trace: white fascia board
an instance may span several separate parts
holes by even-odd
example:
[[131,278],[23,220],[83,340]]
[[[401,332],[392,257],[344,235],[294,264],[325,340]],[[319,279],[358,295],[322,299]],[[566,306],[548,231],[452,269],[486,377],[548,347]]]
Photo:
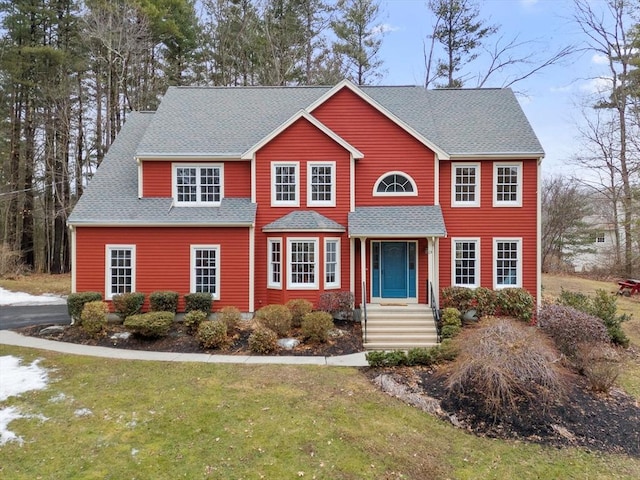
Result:
[[516,153],[503,152],[499,153],[485,153],[481,154],[475,153],[469,153],[451,154],[448,159],[439,158],[439,160],[449,160],[453,161],[464,160],[511,160],[540,159],[544,158],[544,154],[540,152],[524,153],[520,152]]
[[211,154],[199,153],[182,153],[166,154],[142,153],[135,156],[137,161],[165,161],[169,160],[174,161],[179,161],[183,160],[190,161],[197,161],[201,162],[208,161],[236,161],[247,160],[242,158],[240,153]]
[[255,223],[240,222],[236,223],[187,223],[183,222],[179,223],[130,223],[125,221],[119,222],[95,222],[86,221],[82,222],[68,222],[68,225],[73,228],[82,227],[135,227],[133,228],[162,227],[170,228],[177,227],[199,227],[216,228],[239,227],[254,227]]
[[421,134],[412,127],[377,102],[350,81],[345,79],[339,83],[306,108],[306,111],[311,112],[317,108],[343,88],[347,88],[381,113],[408,133],[424,145],[436,153],[441,159],[449,159],[449,154]]
[[393,234],[375,233],[371,233],[359,234],[348,234],[349,238],[381,239],[398,238],[416,238],[421,239],[429,237],[438,238],[446,238],[447,236],[446,232],[439,234],[428,233],[430,234],[421,233],[417,234],[413,233],[409,234]]
[[310,233],[341,233],[339,234],[345,233],[345,229],[311,229],[289,228],[284,228],[264,229],[261,230],[265,233],[277,233],[281,232],[286,233],[295,233],[299,234]]
[[256,152],[266,145],[300,118],[304,118],[321,131],[346,150],[355,158],[363,158],[364,154],[347,142],[334,132],[327,127],[305,110],[300,110],[258,142],[241,155],[241,159],[247,160],[252,159]]

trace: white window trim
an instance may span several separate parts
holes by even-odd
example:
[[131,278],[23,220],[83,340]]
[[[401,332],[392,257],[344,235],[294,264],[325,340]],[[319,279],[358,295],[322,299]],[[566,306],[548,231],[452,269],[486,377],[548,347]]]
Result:
[[[311,161],[307,163],[307,206],[335,207],[336,203],[336,161]],[[312,166],[327,166],[331,167],[331,184],[332,188],[330,201],[314,201],[312,198]]]
[[[459,162],[453,162],[451,165],[451,203],[452,207],[480,207],[481,189],[481,163]],[[475,167],[476,171],[476,180],[475,199],[473,202],[467,201],[456,201],[456,168],[464,168]]]
[[[402,171],[389,171],[380,176],[376,181],[374,185],[372,195],[375,196],[418,196],[418,190],[417,185],[414,179],[408,174]],[[412,192],[378,192],[377,190],[380,184],[383,179],[391,175],[402,175],[411,183],[413,190]]]
[[[271,207],[299,207],[300,203],[300,161],[273,161],[271,164]],[[276,166],[295,166],[295,179],[296,183],[295,188],[295,201],[280,201],[276,200],[276,184],[275,180],[276,174]]]
[[[493,207],[522,207],[522,196],[523,174],[523,166],[522,162],[495,162],[493,168]],[[498,167],[517,167],[517,201],[498,201],[497,196],[498,194],[497,189]]]
[[[279,238],[268,238],[267,247],[267,254],[268,272],[267,287],[273,289],[282,289],[282,285],[283,267],[285,263],[285,251],[284,253],[282,238],[278,237]],[[271,257],[272,251],[272,245],[277,243],[280,245],[280,282],[272,282],[272,275],[273,274]]]
[[[324,273],[323,277],[324,281],[324,289],[339,289],[341,285],[341,279],[340,275],[341,267],[341,239],[337,237],[326,237],[324,240]],[[330,242],[336,242],[336,262],[335,282],[326,282],[327,266],[327,244]]]
[[[523,262],[522,255],[522,237],[501,237],[493,239],[493,263],[492,267],[493,273],[493,280],[494,290],[508,288],[522,288],[522,266]],[[498,285],[497,282],[497,242],[517,242],[517,258],[516,281],[516,285]]]
[[[188,163],[176,162],[172,164],[172,197],[174,206],[187,207],[215,206],[219,206],[224,196],[224,164],[220,163]],[[220,172],[220,202],[204,202],[200,200],[200,192],[198,189],[196,202],[178,201],[177,186],[177,168],[219,168]]]
[[[451,285],[470,288],[478,288],[481,284],[481,242],[480,238],[474,237],[456,237],[451,239]],[[456,272],[456,242],[476,242],[476,273],[475,284],[459,284],[455,282]]]
[[136,245],[126,244],[107,244],[105,247],[105,300],[112,300],[113,296],[116,295],[111,292],[112,287],[111,278],[111,268],[110,264],[111,260],[111,250],[131,250],[131,292],[136,292]]
[[190,246],[190,292],[196,292],[195,259],[195,254],[196,250],[206,249],[209,250],[216,250],[216,270],[215,287],[216,293],[211,295],[214,300],[219,300],[221,292],[220,286],[221,282],[220,280],[221,276],[221,252],[220,245],[216,244],[214,245],[206,244],[194,244]]
[[[320,272],[319,265],[319,241],[317,237],[297,237],[295,238],[287,238],[286,262],[287,278],[287,289],[292,290],[318,290]],[[292,281],[292,268],[291,261],[292,249],[291,244],[294,242],[309,242],[314,244],[314,282],[302,284],[298,283],[294,284]]]

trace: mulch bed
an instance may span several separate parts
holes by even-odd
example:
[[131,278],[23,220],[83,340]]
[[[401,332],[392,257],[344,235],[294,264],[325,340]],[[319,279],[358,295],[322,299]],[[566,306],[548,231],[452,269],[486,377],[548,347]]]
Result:
[[[105,333],[98,338],[93,338],[86,334],[84,330],[76,326],[66,326],[63,332],[49,335],[39,334],[47,325],[25,327],[16,331],[24,335],[37,336],[52,340],[88,345],[138,350],[188,353],[201,353],[235,355],[253,355],[248,346],[248,338],[252,331],[250,322],[243,322],[232,335],[232,343],[226,349],[203,349],[199,344],[194,335],[189,334],[181,322],[174,322],[168,336],[153,339],[132,335],[127,339],[114,338],[115,334],[127,332],[123,325],[109,324]],[[360,324],[352,321],[336,320],[335,325],[337,335],[331,337],[327,343],[321,344],[310,344],[302,342],[291,350],[279,349],[270,355],[305,356],[333,356],[349,354],[363,351],[362,336]],[[299,331],[293,331],[292,338],[302,339]]]

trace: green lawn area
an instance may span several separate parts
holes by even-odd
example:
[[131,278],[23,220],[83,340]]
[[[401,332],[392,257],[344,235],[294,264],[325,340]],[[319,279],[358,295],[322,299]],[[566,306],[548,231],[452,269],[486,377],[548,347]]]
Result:
[[[262,479],[314,478],[319,479],[588,479],[640,478],[640,458],[570,449],[549,448],[533,444],[476,437],[379,392],[358,369],[302,366],[259,366],[119,361],[68,355],[0,345],[0,355],[16,355],[26,364],[38,358],[51,375],[46,390],[28,392],[0,403],[0,409],[13,405],[30,417],[13,421],[8,428],[24,439],[23,445],[13,442],[0,446],[0,478],[15,479]],[[637,396],[640,392],[640,369],[636,362],[629,361],[620,384]],[[624,326],[637,346],[640,337],[640,312]],[[562,285],[569,286],[565,277],[545,277],[545,295]],[[620,307],[635,310],[640,304],[621,298]],[[591,289],[595,285],[582,283],[580,288]],[[91,415],[77,414],[87,408]]]

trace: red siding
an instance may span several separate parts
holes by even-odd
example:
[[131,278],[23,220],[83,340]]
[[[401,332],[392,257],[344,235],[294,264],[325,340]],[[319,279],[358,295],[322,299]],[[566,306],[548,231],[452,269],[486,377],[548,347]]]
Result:
[[481,188],[480,207],[451,207],[451,162],[440,162],[440,198],[448,236],[440,240],[440,287],[450,286],[452,281],[451,239],[455,237],[480,238],[480,258],[481,264],[480,279],[482,287],[493,288],[493,238],[522,238],[522,269],[523,287],[536,297],[537,291],[537,159],[523,161],[523,170],[522,207],[493,207],[493,161],[471,162],[480,163],[481,177]]
[[[143,197],[172,197],[172,161],[145,161],[142,163],[143,173]],[[224,197],[251,197],[250,168],[250,161],[233,161],[219,162],[215,161],[209,163],[222,163],[224,166]],[[185,163],[205,163],[194,161],[185,161]]]
[[100,291],[105,295],[105,266],[106,244],[136,245],[136,291],[148,294],[157,290],[173,290],[180,294],[180,310],[184,307],[182,296],[190,291],[190,245],[220,245],[220,300],[214,302],[214,310],[226,306],[235,306],[244,311],[248,311],[249,271],[248,263],[249,241],[249,228],[120,228],[78,227],[76,231],[76,247],[77,251],[76,266],[77,291]]
[[[348,89],[344,88],[311,113],[315,117],[364,154],[364,158],[356,162],[356,206],[387,205],[434,205],[434,153],[413,137],[373,107],[369,105]],[[374,197],[372,193],[374,185],[380,176],[387,172],[397,170],[402,171],[411,176],[417,184],[419,197]]]

